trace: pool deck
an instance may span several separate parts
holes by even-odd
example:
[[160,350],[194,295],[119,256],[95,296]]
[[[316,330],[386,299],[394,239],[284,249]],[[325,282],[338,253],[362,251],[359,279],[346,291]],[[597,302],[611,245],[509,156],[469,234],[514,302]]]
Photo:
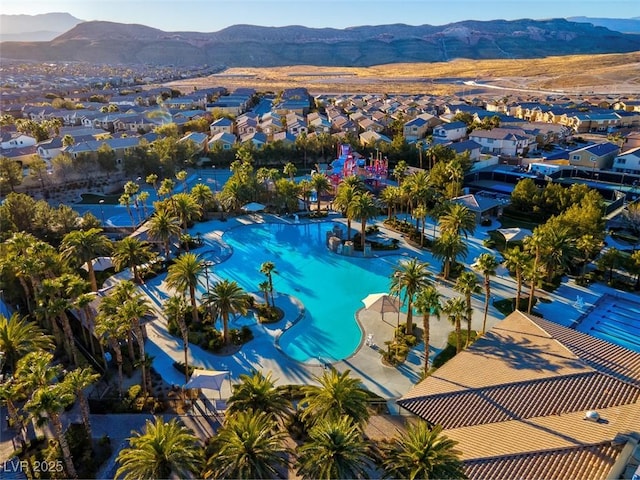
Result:
[[[320,361],[313,363],[301,363],[290,358],[277,347],[276,338],[301,315],[303,307],[293,296],[276,295],[276,303],[285,313],[284,319],[277,323],[267,325],[257,324],[251,326],[255,338],[234,355],[217,355],[190,344],[189,363],[201,368],[229,371],[231,382],[237,381],[239,375],[255,369],[272,374],[276,384],[313,384],[326,366]],[[379,349],[386,347],[384,342],[391,339],[398,320],[396,313],[386,313],[383,321],[382,314],[362,308],[353,312],[363,331],[363,342],[352,356],[332,365],[340,371],[350,370],[353,375],[361,380],[366,388],[388,400],[389,407],[394,413],[395,401],[419,381],[424,363],[424,347],[422,343],[411,351],[405,363],[397,368],[383,365]],[[638,297],[600,284],[582,287],[569,279],[552,293],[539,291],[538,295],[543,299],[534,308],[547,318],[566,326],[574,326],[585,312],[604,294]],[[185,378],[171,365],[175,361],[184,361],[182,342],[168,333],[161,309],[157,308],[159,318],[147,325],[149,340],[147,351],[154,359],[154,368],[171,384],[182,385]],[[200,232],[206,243],[194,252],[205,252],[217,244],[226,231],[245,225],[267,222],[295,223],[293,219],[267,214],[250,214],[197,224],[190,233]],[[378,223],[383,236],[400,240],[400,249],[392,252],[396,256],[416,257],[429,263],[434,277],[440,271],[441,265],[429,252],[406,243],[402,235],[385,229],[382,225],[382,216],[372,223]],[[516,283],[502,265],[491,281],[492,300],[515,297]],[[431,360],[444,347],[452,327],[444,315],[440,320],[431,318]],[[464,263],[470,266],[480,254],[486,252],[497,253],[483,245],[489,231],[497,227],[493,225],[488,227],[479,226],[473,236],[467,239],[469,251]],[[471,297],[474,310],[472,325],[473,330],[481,330],[484,295],[484,291]],[[459,296],[448,282],[435,281],[444,299]],[[487,321],[487,331],[504,316],[490,304]],[[212,395],[228,398],[231,393],[230,383],[226,381],[221,392],[208,392]],[[346,219],[338,215],[331,215],[327,220],[346,224]],[[164,297],[172,294],[161,281],[159,287]],[[421,329],[422,318],[414,315],[414,323]],[[365,340],[371,334],[373,339],[373,346],[366,345]],[[429,224],[426,229],[428,237],[433,233],[433,225]],[[354,221],[351,226],[354,231],[359,229],[359,223]],[[400,313],[400,324],[406,321],[406,314]],[[152,298],[154,305],[159,306],[159,298]],[[374,251],[373,258],[385,255]],[[125,271],[117,276],[128,276]],[[336,255],[327,249],[327,255]]]

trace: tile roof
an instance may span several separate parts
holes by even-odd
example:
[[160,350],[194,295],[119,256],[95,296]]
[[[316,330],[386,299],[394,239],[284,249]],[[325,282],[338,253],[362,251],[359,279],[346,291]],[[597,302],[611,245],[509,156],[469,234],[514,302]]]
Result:
[[[533,478],[537,479],[550,478],[548,473],[551,467],[557,472],[554,478],[604,480],[621,448],[613,446],[608,441],[601,444],[574,448],[558,449],[493,458],[465,461],[465,468],[468,478],[474,479],[509,480],[514,479]],[[554,465],[562,465],[556,469]]]

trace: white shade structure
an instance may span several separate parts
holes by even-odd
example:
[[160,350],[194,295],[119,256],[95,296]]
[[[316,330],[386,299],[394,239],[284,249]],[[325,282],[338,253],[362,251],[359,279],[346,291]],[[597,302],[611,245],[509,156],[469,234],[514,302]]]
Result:
[[512,241],[518,241],[522,240],[528,236],[529,236],[533,233],[530,230],[521,228],[505,228],[503,229],[497,229],[498,232],[503,235],[507,244]]
[[365,309],[375,311],[381,313],[383,320],[386,312],[398,313],[400,309],[400,300],[395,296],[390,295],[386,293],[373,293],[375,294],[370,294],[361,301],[365,304]]
[[229,375],[229,371],[217,371],[198,369],[194,369],[193,373],[188,383],[185,384],[184,389],[206,389],[217,390],[221,397],[221,390],[225,380]]
[[[114,266],[113,262],[111,257],[100,256],[92,260],[92,265],[95,272],[103,271]],[[87,270],[86,264],[83,264],[81,268]]]

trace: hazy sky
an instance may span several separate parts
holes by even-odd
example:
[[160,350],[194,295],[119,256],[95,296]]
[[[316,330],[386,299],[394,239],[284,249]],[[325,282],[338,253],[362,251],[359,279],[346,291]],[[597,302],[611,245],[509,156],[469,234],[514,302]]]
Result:
[[302,25],[313,27],[326,27],[343,28],[351,26],[402,23],[413,25],[431,24],[438,25],[465,20],[484,20],[529,18],[538,19],[577,16],[620,18],[640,17],[640,0],[537,0],[314,0],[253,0],[0,0],[0,14],[33,14],[54,12],[66,12],[83,20],[102,20],[123,23],[138,23],[168,31],[188,31],[213,32],[233,24],[247,24],[269,26]]

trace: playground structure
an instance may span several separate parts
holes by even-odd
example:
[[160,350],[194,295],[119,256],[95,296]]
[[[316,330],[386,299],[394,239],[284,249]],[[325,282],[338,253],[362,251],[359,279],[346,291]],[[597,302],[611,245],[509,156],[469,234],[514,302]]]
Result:
[[343,144],[338,146],[338,158],[333,161],[330,165],[330,169],[327,173],[335,188],[345,178],[351,175],[358,175],[367,183],[373,183],[377,185],[381,180],[386,180],[388,173],[388,159],[382,156],[382,152],[377,152],[376,158],[372,155],[368,160],[352,150],[350,145]]

